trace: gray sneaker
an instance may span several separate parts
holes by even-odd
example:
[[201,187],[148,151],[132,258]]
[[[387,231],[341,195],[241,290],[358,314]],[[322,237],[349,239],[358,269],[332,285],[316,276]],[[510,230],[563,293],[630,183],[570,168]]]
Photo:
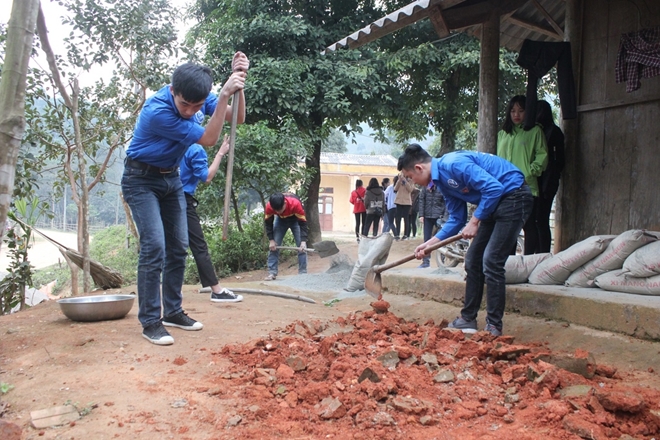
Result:
[[491,335],[495,336],[496,337],[502,336],[502,330],[498,328],[491,324],[487,324],[484,329],[484,331],[491,333]]
[[457,317],[454,321],[449,324],[447,328],[451,330],[459,330],[465,333],[469,334],[473,334],[477,332],[477,324],[476,320],[470,321],[466,320],[461,317]]
[[176,327],[184,330],[193,331],[197,331],[203,329],[203,324],[189,317],[188,317],[186,313],[182,311],[177,314],[168,317],[164,317],[162,321],[164,326]]
[[234,294],[232,291],[224,287],[220,292],[211,292],[211,302],[222,302],[231,303],[240,302],[243,300],[243,296]]
[[156,323],[148,326],[144,328],[142,333],[143,337],[152,343],[158,345],[171,345],[174,343],[174,339],[164,327],[162,323],[159,321]]

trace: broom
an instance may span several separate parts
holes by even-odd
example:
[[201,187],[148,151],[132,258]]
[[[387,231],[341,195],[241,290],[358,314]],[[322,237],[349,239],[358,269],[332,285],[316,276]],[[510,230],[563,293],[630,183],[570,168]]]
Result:
[[[122,276],[119,272],[107,267],[96,261],[90,259],[90,274],[95,284],[102,289],[118,288],[122,286],[124,281]],[[21,224],[24,229],[30,229],[38,234],[57,247],[66,259],[71,261],[77,266],[82,269],[84,259],[82,254],[67,247],[56,241],[37,229],[28,225],[16,217],[15,220]]]

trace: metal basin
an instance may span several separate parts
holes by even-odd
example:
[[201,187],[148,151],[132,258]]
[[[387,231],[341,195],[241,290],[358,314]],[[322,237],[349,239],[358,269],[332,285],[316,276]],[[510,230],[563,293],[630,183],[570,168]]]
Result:
[[78,297],[66,298],[58,300],[61,309],[65,316],[74,321],[97,321],[119,319],[125,317],[132,307],[135,299],[135,295],[119,294],[121,295],[102,295]]

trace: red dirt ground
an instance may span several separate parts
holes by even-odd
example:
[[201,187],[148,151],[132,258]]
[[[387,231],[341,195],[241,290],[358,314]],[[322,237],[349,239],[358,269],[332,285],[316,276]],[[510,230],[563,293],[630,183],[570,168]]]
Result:
[[[56,439],[299,439],[488,439],[593,439],[648,440],[660,438],[660,381],[651,361],[642,367],[630,361],[638,350],[651,353],[649,359],[657,359],[660,345],[601,333],[606,349],[572,343],[570,351],[552,350],[554,340],[575,330],[570,326],[508,315],[511,330],[527,319],[536,332],[546,332],[550,340],[520,343],[512,335],[496,338],[482,332],[470,337],[444,329],[457,310],[433,302],[401,297],[387,297],[392,306],[387,313],[375,313],[369,296],[344,300],[328,306],[247,294],[244,302],[230,305],[213,304],[193,286],[184,287],[184,308],[206,326],[199,332],[172,331],[176,343],[166,348],[150,344],[141,337],[136,305],[125,319],[81,324],[66,319],[54,301],[0,319],[0,382],[14,387],[0,397],[0,436],[1,440]],[[31,427],[31,412],[67,404],[75,405],[83,417],[63,426],[38,429]],[[328,261],[310,258],[309,272],[326,270]],[[264,270],[241,275],[240,283],[264,278]],[[411,252],[408,247],[391,251],[391,259]],[[282,263],[281,275],[292,274],[296,267]],[[271,284],[259,283],[259,289],[276,288]],[[341,246],[344,252],[356,252],[354,247]],[[18,429],[18,437],[9,437],[12,428]],[[286,292],[306,294],[289,288]]]

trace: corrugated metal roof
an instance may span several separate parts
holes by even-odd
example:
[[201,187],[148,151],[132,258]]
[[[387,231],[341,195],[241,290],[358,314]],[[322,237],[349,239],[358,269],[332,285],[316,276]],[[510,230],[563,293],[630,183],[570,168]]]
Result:
[[[449,30],[455,32],[466,32],[479,38],[481,25],[493,2],[488,0],[418,0],[355,32],[341,40],[327,47],[326,51],[333,51],[343,47],[357,48],[418,21],[429,17],[433,10],[440,8]],[[565,2],[561,0],[509,0],[499,2],[507,11],[501,18],[500,45],[518,52],[525,38],[540,41],[563,41],[561,31],[564,27],[565,15]],[[543,9],[559,29],[559,33],[543,12]]]
[[331,153],[324,153],[322,152],[320,156],[320,163],[325,164],[350,165],[386,166],[397,166],[398,161],[399,160],[390,155],[361,155],[353,154]]

